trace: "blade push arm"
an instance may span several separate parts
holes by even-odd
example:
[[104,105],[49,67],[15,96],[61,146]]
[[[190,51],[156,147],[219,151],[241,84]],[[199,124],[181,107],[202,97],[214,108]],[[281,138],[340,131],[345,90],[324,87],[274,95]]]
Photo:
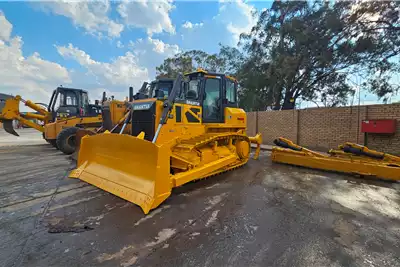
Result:
[[177,96],[179,91],[180,91],[182,80],[183,79],[181,74],[180,73],[176,79],[175,79],[172,90],[168,97],[168,99],[164,102],[163,106],[163,110],[157,130],[151,143],[155,143],[159,134],[160,131],[163,124],[167,124],[166,123],[168,119],[168,115],[172,108],[175,102],[176,96]]

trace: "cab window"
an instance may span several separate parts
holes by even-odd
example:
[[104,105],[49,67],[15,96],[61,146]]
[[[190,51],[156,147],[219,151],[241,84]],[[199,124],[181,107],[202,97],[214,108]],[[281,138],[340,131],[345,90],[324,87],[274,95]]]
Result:
[[87,93],[82,93],[82,104],[83,106],[87,106],[89,104],[89,100],[88,95]]
[[[152,91],[152,97],[159,98],[168,98],[169,94],[169,93],[171,90],[173,85],[170,83],[160,83],[156,86],[154,86],[158,89]],[[154,90],[154,87],[153,88]]]
[[236,101],[236,96],[235,83],[232,81],[228,79],[226,81],[226,98],[228,103],[234,104],[238,101]]
[[199,98],[199,80],[191,80],[188,85],[188,88],[186,92],[182,92],[185,93],[185,99],[192,100],[198,100]]
[[219,111],[221,96],[221,80],[219,79],[207,79],[205,83],[205,91],[203,102],[203,119],[211,121],[220,119],[219,118]]
[[77,106],[77,98],[75,93],[73,92],[69,92],[65,93],[65,105],[72,106]]
[[59,92],[56,96],[56,102],[54,107],[55,109],[53,110],[58,110],[60,107],[64,106],[64,100],[65,102],[64,94],[60,93]]

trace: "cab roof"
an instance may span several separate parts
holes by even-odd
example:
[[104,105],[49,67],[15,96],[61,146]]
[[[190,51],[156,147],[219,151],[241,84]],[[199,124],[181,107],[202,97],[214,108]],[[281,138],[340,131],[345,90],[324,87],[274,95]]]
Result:
[[61,87],[57,87],[56,90],[72,91],[83,93],[88,93],[86,90],[74,88],[65,87],[59,86]]
[[235,82],[237,82],[237,81],[234,77],[227,75],[223,73],[219,73],[209,72],[203,69],[197,69],[197,70],[193,72],[189,72],[184,74],[186,76],[211,76],[226,77],[226,78]]

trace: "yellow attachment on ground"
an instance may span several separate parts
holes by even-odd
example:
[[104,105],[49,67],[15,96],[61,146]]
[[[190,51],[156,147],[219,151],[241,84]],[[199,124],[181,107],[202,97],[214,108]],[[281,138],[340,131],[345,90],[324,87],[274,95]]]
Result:
[[136,204],[140,206],[146,215],[153,208],[157,207],[161,203],[171,194],[170,166],[170,149],[167,145],[159,146],[148,141],[133,136],[112,134],[100,134],[96,135],[83,137],[82,140],[78,158],[78,168],[71,172],[69,177],[74,178],[78,178],[111,193]]
[[[354,155],[351,153],[346,153],[342,151],[330,151],[330,155],[327,155],[309,150],[303,147],[296,145],[292,147],[293,142],[290,142],[290,147],[286,147],[283,143],[283,147],[273,147],[271,157],[273,162],[289,164],[323,170],[357,174],[364,176],[371,176],[389,180],[400,180],[400,162],[390,162],[365,156]],[[291,141],[286,139],[280,138],[282,140]],[[278,145],[282,143],[274,142]]]
[[369,158],[382,160],[387,161],[400,162],[400,157],[385,153],[370,149],[368,147],[353,143],[347,142],[344,144],[339,146],[339,149],[344,153],[338,153],[338,151],[336,150],[330,150],[330,154],[345,155],[345,156],[349,154],[350,153],[361,157],[365,157]]
[[250,142],[255,144],[257,145],[255,153],[253,157],[254,159],[258,159],[260,153],[262,141],[262,136],[259,132],[255,137],[249,137]]

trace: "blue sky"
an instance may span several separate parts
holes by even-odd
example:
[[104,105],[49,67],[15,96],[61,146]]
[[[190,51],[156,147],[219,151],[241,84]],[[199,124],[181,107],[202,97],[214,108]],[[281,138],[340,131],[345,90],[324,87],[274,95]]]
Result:
[[98,98],[104,90],[120,98],[126,97],[129,86],[139,87],[143,81],[153,79],[155,75],[155,67],[161,64],[164,59],[182,51],[193,49],[201,49],[208,52],[218,52],[218,44],[235,45],[241,32],[248,31],[255,23],[252,12],[270,6],[271,2],[243,2],[183,1],[173,2],[169,0],[135,2],[106,0],[101,2],[76,1],[72,2],[55,1],[47,2],[0,2],[0,65],[3,70],[0,74],[0,93],[21,94],[24,98],[39,102],[46,102],[52,90],[59,85],[84,88],[88,90],[92,99]]
[[[155,67],[161,64],[164,59],[182,51],[193,49],[199,49],[209,52],[218,52],[219,44],[236,45],[240,33],[250,30],[256,21],[252,16],[252,11],[259,11],[270,6],[271,2],[264,1],[244,2],[182,1],[174,2],[167,0],[132,2],[105,0],[101,2],[78,1],[72,2],[55,1],[47,2],[0,2],[0,78],[2,82],[0,86],[0,93],[19,94],[36,102],[47,102],[51,91],[59,85],[88,89],[92,99],[99,98],[102,92],[106,91],[120,99],[127,95],[128,87],[132,86],[137,89],[143,81],[154,79]],[[373,95],[369,95],[372,101],[376,101]]]

